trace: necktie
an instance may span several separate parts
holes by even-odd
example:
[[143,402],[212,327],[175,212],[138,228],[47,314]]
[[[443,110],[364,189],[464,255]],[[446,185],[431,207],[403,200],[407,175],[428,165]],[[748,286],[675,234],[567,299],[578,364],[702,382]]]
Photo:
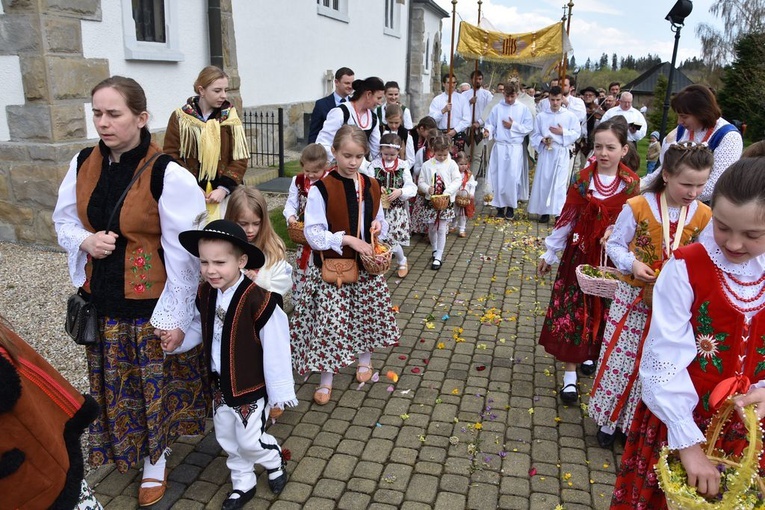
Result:
[[340,99],[340,103],[345,103],[347,100],[347,98],[345,97]]

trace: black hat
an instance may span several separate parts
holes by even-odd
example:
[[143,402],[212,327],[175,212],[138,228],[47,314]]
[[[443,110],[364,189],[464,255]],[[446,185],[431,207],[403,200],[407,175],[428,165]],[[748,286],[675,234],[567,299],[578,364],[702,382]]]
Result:
[[583,95],[583,94],[587,92],[591,92],[597,96],[598,94],[598,90],[591,86],[589,86],[582,89],[578,92]]
[[248,256],[248,260],[245,266],[248,269],[257,269],[262,267],[265,262],[265,257],[261,250],[247,241],[247,237],[245,232],[240,226],[233,222],[228,220],[216,220],[211,222],[202,230],[192,230],[181,232],[178,237],[181,244],[188,252],[199,258],[199,253],[198,242],[203,239],[218,239],[228,241],[241,249]]

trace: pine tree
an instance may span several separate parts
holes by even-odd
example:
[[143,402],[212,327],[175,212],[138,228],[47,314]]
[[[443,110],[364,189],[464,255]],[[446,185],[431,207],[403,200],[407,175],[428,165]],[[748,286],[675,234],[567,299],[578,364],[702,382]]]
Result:
[[765,33],[747,35],[741,38],[736,45],[734,62],[725,72],[723,79],[723,87],[718,96],[718,100],[725,118],[730,121],[736,120],[747,123],[746,137],[754,142],[765,138],[765,97],[762,92],[765,88]]
[[615,52],[612,56],[612,64],[611,66],[613,71],[619,70],[618,69],[618,62],[617,55]]
[[[663,75],[659,75],[657,81],[653,94],[653,107],[649,109],[647,116],[648,127],[647,132],[656,131],[660,130],[663,113],[663,106],[666,94],[668,83],[668,79]],[[668,117],[665,135],[677,126],[677,114],[670,108],[668,111]]]

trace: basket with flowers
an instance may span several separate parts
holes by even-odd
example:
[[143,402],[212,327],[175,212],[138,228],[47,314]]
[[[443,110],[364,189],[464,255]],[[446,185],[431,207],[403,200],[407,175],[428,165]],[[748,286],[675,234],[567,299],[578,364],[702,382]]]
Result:
[[758,474],[760,457],[762,453],[762,438],[763,434],[754,404],[746,406],[743,412],[748,444],[740,456],[732,457],[718,450],[715,446],[734,409],[733,401],[729,398],[712,419],[707,429],[704,451],[708,459],[717,467],[721,474],[720,492],[715,500],[709,500],[697,493],[696,488],[687,485],[687,475],[682,464],[675,454],[665,447],[655,467],[660,486],[664,492],[667,500],[667,505],[670,510],[724,510],[765,509],[765,484]]
[[470,197],[468,191],[463,189],[459,191],[455,199],[455,204],[459,207],[466,208],[470,206]]
[[575,273],[580,287],[583,293],[604,298],[613,299],[617,289],[619,280],[617,270],[606,265],[605,246],[601,251],[601,264],[597,267],[586,264],[582,264],[576,267]]
[[392,252],[389,245],[380,242],[372,235],[372,246],[374,255],[370,256],[362,254],[361,253],[360,258],[365,269],[369,274],[376,275],[380,275],[386,273],[389,269],[391,264]]
[[304,234],[304,222],[300,221],[296,221],[287,225],[287,232],[290,240],[297,244],[304,245],[308,244]]
[[444,194],[440,194],[436,195],[431,195],[430,201],[433,208],[437,211],[441,211],[447,209],[450,203],[450,195]]

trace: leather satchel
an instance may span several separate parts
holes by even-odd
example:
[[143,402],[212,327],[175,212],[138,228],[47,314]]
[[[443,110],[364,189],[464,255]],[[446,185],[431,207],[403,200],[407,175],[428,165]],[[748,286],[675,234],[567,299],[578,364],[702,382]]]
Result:
[[[70,295],[67,301],[67,312],[65,326],[66,333],[79,345],[92,345],[100,342],[100,331],[98,321],[98,313],[95,305],[92,301],[92,295],[86,300],[82,295],[82,288]],[[124,200],[130,188],[140,176],[162,153],[157,152],[145,162],[143,166],[137,171],[114,206],[107,222],[106,232],[109,232],[116,212]],[[91,282],[96,271],[96,266],[94,266]]]
[[92,345],[97,343],[100,339],[100,332],[98,322],[98,315],[95,306],[91,301],[84,298],[78,292],[73,294],[68,298],[67,305],[67,313],[65,325],[65,331],[78,345]]
[[339,289],[344,284],[354,283],[358,281],[359,271],[356,258],[351,259],[345,258],[336,258],[324,259],[322,252],[322,261],[321,276],[324,281],[332,284],[336,284]]

